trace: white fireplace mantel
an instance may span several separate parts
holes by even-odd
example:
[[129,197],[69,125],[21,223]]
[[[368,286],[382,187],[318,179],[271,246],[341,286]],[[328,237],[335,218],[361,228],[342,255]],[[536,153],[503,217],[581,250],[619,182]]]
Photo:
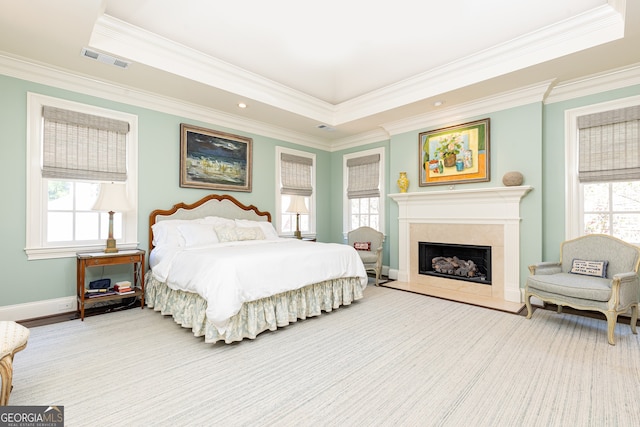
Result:
[[502,225],[504,230],[504,252],[506,258],[504,264],[504,300],[514,302],[521,302],[521,295],[519,282],[520,200],[533,188],[529,186],[513,186],[509,187],[482,188],[388,194],[399,206],[398,264],[397,279],[403,282],[409,281],[410,273],[410,224],[495,224]]

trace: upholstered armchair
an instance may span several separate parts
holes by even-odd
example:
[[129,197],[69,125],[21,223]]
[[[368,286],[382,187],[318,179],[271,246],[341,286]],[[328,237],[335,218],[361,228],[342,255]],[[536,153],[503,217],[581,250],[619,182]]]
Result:
[[0,321],[0,377],[2,384],[0,394],[0,406],[4,406],[8,405],[10,393],[12,389],[13,369],[13,360],[15,353],[22,350],[26,347],[30,332],[27,328],[13,321]]
[[382,267],[382,253],[384,238],[384,234],[370,227],[363,226],[348,232],[348,244],[354,247],[361,258],[363,262],[364,266],[367,271],[371,271],[375,273],[375,285],[378,286]]
[[585,236],[561,243],[560,262],[545,262],[529,266],[530,273],[525,286],[525,303],[528,311],[527,319],[531,318],[533,313],[530,298],[535,297],[558,306],[558,313],[562,313],[562,306],[568,306],[580,310],[588,310],[601,312],[606,316],[609,344],[615,345],[614,333],[618,315],[631,310],[630,324],[632,332],[636,334],[636,326],[640,293],[640,282],[638,276],[638,270],[640,262],[640,248],[610,236],[597,234]]

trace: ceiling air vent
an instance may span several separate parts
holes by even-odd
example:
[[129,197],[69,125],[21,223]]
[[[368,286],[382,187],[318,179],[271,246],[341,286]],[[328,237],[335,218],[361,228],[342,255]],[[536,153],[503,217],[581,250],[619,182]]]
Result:
[[113,65],[125,69],[129,67],[130,63],[126,61],[106,54],[93,51],[86,48],[83,48],[81,52],[81,56],[88,58],[110,65]]
[[316,126],[318,129],[330,132],[335,131],[335,128],[332,127],[325,124],[320,124]]

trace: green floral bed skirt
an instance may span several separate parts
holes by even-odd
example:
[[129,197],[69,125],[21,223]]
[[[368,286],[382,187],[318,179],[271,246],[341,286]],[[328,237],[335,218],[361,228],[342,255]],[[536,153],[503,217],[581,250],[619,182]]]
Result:
[[206,301],[197,294],[171,289],[163,283],[155,279],[150,270],[145,276],[145,301],[147,306],[166,315],[171,315],[175,322],[186,328],[191,328],[195,336],[205,336],[205,342],[212,343],[222,340],[229,343],[248,338],[253,339],[263,331],[277,329],[297,320],[320,315],[322,311],[329,312],[343,305],[347,305],[363,297],[363,289],[359,278],[345,278],[332,280],[310,285],[300,289],[287,292],[243,304],[240,311],[231,318],[225,332],[221,334],[215,326],[207,320],[205,312],[207,305]]

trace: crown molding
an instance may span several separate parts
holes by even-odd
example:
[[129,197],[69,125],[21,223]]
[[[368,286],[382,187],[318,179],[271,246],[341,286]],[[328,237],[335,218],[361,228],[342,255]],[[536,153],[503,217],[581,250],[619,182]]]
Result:
[[380,142],[389,140],[390,135],[384,128],[378,128],[370,131],[361,133],[353,136],[332,141],[331,146],[331,152],[339,151],[362,146],[367,144]]
[[0,54],[0,74],[15,78],[104,99],[203,122],[218,126],[225,127],[245,133],[252,133],[313,148],[327,151],[331,150],[331,142],[301,133],[234,115],[196,105],[172,98],[141,91],[135,88],[119,86],[82,75],[72,73],[46,65],[32,62],[25,59],[4,54]]
[[339,104],[336,112],[337,124],[347,122],[422,100],[453,90],[493,78],[530,66],[624,37],[624,17],[610,5],[603,5],[575,17],[479,52],[416,76]]
[[542,102],[546,93],[554,80],[548,80],[513,91],[506,92],[449,108],[443,109],[397,121],[386,123],[381,126],[391,135],[399,134],[433,126],[442,126],[443,123],[456,123],[474,116],[483,115],[536,102]]
[[590,95],[640,84],[640,62],[630,66],[613,70],[606,72],[559,84],[552,88],[548,96],[545,100],[545,104],[549,104]]
[[217,88],[325,123],[333,124],[335,107],[331,104],[238,67],[115,18],[108,15],[103,15],[96,21],[88,46],[107,52],[162,70]]
[[530,33],[510,41],[479,52],[416,76],[335,105],[257,75],[107,15],[99,17],[91,34],[90,46],[159,69],[267,104],[332,126],[336,126],[415,102],[443,93],[503,75],[523,68],[618,39],[624,36],[624,23],[623,14],[617,11],[615,5],[606,4],[564,21]]

